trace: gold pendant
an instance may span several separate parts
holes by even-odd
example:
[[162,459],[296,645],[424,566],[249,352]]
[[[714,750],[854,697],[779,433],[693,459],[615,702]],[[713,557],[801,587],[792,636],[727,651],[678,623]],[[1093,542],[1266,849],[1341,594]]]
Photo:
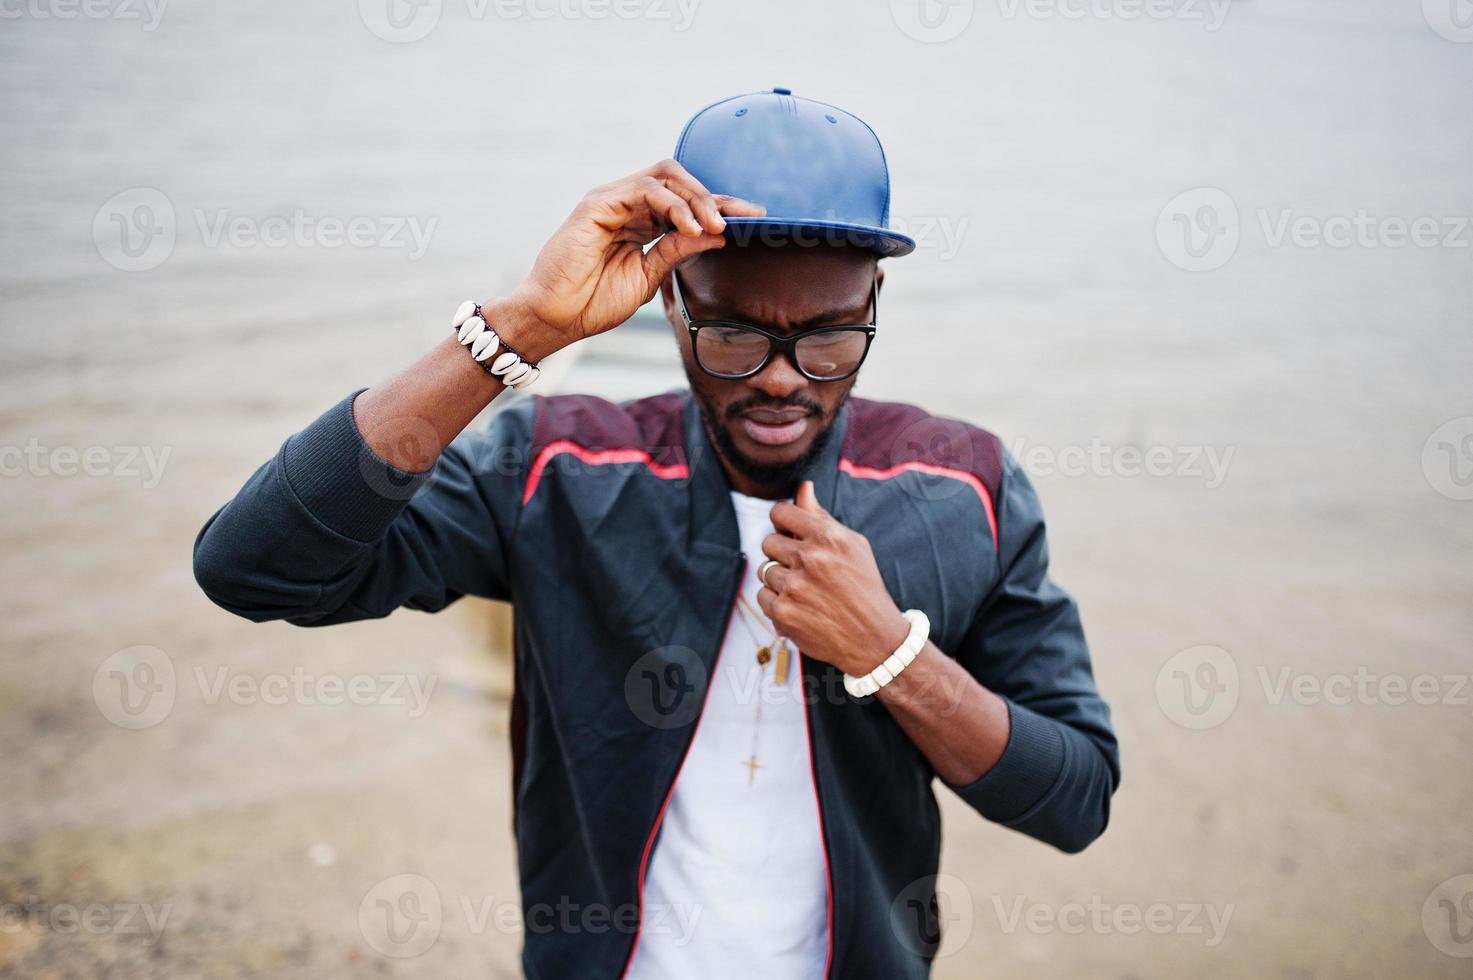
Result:
[[765,666],[771,658],[771,652],[769,646],[761,646],[756,653],[756,660],[759,665]]
[[764,766],[757,760],[755,753],[748,759],[739,763],[749,768],[749,786],[753,784],[755,776],[756,769]]
[[787,684],[789,665],[789,647],[784,639],[778,645],[774,678],[779,686]]

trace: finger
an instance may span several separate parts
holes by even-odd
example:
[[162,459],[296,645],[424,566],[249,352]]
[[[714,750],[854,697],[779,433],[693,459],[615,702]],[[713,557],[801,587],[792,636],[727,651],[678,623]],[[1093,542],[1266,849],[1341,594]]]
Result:
[[799,486],[795,500],[796,505],[807,512],[818,514],[826,513],[817,500],[813,482],[805,479]]
[[692,237],[698,237],[706,231],[698,221],[687,200],[670,188],[655,182],[642,187],[642,199],[652,212],[665,220],[682,234]]
[[652,296],[664,279],[676,265],[690,256],[704,251],[725,247],[726,241],[722,235],[703,234],[696,239],[682,235],[665,235],[642,257],[648,286],[648,295]]
[[650,167],[644,173],[662,181],[672,181],[682,184],[698,194],[709,195],[709,191],[702,182],[678,161],[668,158],[658,162]]
[[775,623],[776,619],[774,607],[777,598],[777,594],[770,588],[762,587],[757,594],[757,600],[760,608],[767,617]]
[[780,534],[770,534],[762,541],[762,552],[769,558],[789,567],[799,567],[801,546],[796,539]]
[[766,215],[766,210],[763,206],[732,195],[711,193],[702,182],[676,160],[663,160],[651,167],[648,173],[682,196],[686,198],[702,222],[704,229],[711,233],[721,233],[726,225],[723,215],[745,217],[761,217]]
[[769,567],[763,578],[762,583],[765,588],[777,594],[782,593],[785,584],[795,572],[790,569],[781,565],[775,565]]
[[781,501],[774,505],[771,511],[771,518],[776,529],[780,531],[785,531],[800,539],[813,534],[822,527],[825,520],[824,515],[812,513],[786,501]]
[[698,190],[677,180],[667,179],[664,186],[683,198],[691,208],[707,233],[720,234],[725,230],[726,222],[720,211],[716,197],[703,189]]
[[677,161],[668,158],[652,166],[646,174],[685,200],[706,233],[720,234],[726,226],[715,198],[702,182]]
[[722,215],[734,217],[765,217],[767,213],[765,206],[731,195],[718,195],[713,196]]

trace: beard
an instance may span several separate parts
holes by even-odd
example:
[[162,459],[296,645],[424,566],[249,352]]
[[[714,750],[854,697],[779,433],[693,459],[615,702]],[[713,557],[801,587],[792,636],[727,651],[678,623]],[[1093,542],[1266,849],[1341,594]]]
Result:
[[[832,414],[804,452],[791,461],[780,463],[764,463],[745,454],[736,444],[727,427],[717,417],[717,412],[706,394],[693,388],[707,430],[719,454],[739,473],[756,484],[765,488],[784,489],[795,486],[815,460],[821,456],[833,436],[833,423],[849,396],[848,390],[835,407]],[[767,408],[800,407],[808,410],[818,417],[823,418],[821,406],[801,397],[777,401],[758,394],[735,401],[727,408],[725,421],[735,420],[745,410],[758,407]]]

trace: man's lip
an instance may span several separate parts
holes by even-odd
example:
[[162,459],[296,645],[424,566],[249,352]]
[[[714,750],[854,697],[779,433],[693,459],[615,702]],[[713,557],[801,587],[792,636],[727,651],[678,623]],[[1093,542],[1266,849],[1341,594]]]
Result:
[[812,413],[803,409],[794,408],[781,410],[761,409],[753,409],[742,413],[743,416],[761,424],[770,425],[780,425],[793,422]]
[[[787,417],[782,422],[768,422],[760,418],[754,413],[744,413],[740,416],[741,426],[750,439],[758,443],[771,446],[780,446],[789,444],[802,437],[809,427],[810,414],[806,412]],[[777,413],[766,413],[771,416]]]

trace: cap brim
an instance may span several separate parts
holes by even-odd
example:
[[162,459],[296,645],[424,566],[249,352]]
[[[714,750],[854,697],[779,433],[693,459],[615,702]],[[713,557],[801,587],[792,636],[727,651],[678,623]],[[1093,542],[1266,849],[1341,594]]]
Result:
[[915,241],[909,237],[889,229],[837,221],[798,220],[778,217],[726,217],[725,238],[739,245],[797,243],[817,246],[843,244],[867,249],[883,257],[905,256],[915,249]]

